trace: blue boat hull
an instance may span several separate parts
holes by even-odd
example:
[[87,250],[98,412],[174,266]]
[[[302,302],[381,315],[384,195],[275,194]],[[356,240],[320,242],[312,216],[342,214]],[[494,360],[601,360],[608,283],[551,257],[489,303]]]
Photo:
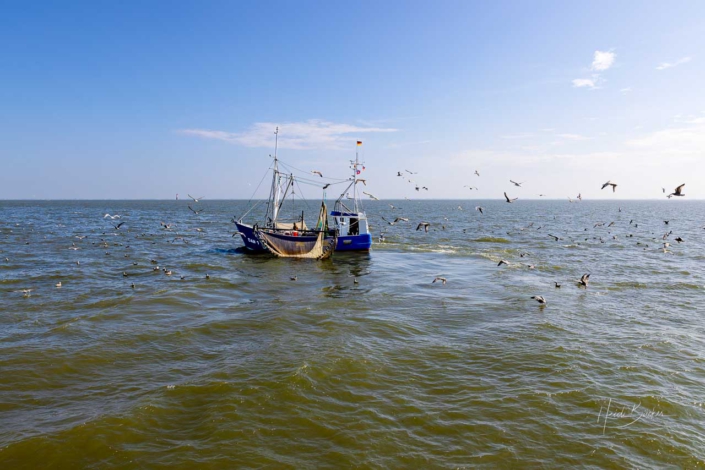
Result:
[[336,247],[336,251],[366,251],[370,250],[372,243],[372,238],[371,234],[359,234],[361,235],[339,236]]
[[254,252],[258,252],[263,253],[267,251],[261,244],[257,238],[254,232],[253,227],[236,222],[235,224],[237,229],[240,233],[241,237],[246,248],[247,248]]
[[[338,251],[369,251],[372,244],[372,237],[370,233],[350,236],[339,236],[335,250]],[[236,222],[235,224],[240,234],[245,247],[253,252],[260,253],[264,253],[268,251],[263,247],[255,234],[252,226],[247,225]]]

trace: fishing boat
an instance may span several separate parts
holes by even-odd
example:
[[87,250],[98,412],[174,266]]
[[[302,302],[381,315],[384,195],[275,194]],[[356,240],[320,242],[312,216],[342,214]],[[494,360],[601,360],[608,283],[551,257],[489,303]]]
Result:
[[335,239],[334,230],[328,226],[327,218],[321,222],[320,218],[316,228],[310,229],[306,225],[303,212],[299,218],[287,220],[283,218],[281,212],[282,206],[288,195],[292,194],[294,189],[294,178],[292,174],[286,174],[280,171],[277,154],[278,146],[278,127],[275,133],[275,150],[273,158],[272,172],[273,174],[269,197],[266,203],[266,212],[262,221],[257,223],[251,224],[244,223],[243,219],[259,205],[257,203],[237,220],[233,220],[246,248],[252,252],[263,253],[277,251],[286,254],[291,247],[298,247],[290,252],[299,254],[307,252],[316,245],[321,235],[325,246]]
[[[353,173],[350,183],[335,202],[331,216],[333,220],[333,226],[338,236],[337,240],[336,251],[369,251],[372,244],[372,237],[369,231],[368,221],[360,200],[357,185],[361,180],[358,178],[365,166],[360,163],[357,150],[355,161],[351,161],[351,166]],[[344,199],[351,202],[349,207],[345,204]],[[361,146],[362,142],[357,141],[357,149]]]

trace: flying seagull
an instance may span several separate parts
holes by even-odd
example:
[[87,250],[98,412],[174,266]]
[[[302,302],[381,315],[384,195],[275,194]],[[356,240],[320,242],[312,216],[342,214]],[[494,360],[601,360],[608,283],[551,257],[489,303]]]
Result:
[[321,177],[323,177],[322,173],[320,171],[314,170],[310,172],[313,174],[317,174]]
[[120,222],[119,224],[115,225],[113,223],[113,225],[115,229],[116,230],[120,229],[120,227],[126,222]]
[[674,192],[668,195],[667,197],[670,198],[673,196],[677,196],[681,197],[686,195],[682,193],[682,190],[685,184],[682,184],[676,188]]
[[480,175],[478,171],[476,169],[474,173],[474,174],[478,176],[479,178]]
[[195,198],[189,194],[188,193],[188,197],[192,199],[193,201],[197,203],[202,199],[205,197],[203,197]]
[[111,215],[107,213],[106,213],[103,218],[109,218],[113,220],[117,218],[119,219],[122,216],[115,214],[117,215]]
[[378,198],[371,194],[363,191],[363,195],[364,194],[368,196],[372,199],[375,200],[379,200]]
[[476,205],[475,210],[481,212],[479,213],[484,214],[483,209],[481,206],[477,206]]
[[328,188],[331,184],[332,183],[329,183],[325,185],[321,188],[324,190]]
[[497,266],[501,266],[502,264],[509,265],[511,264],[505,260],[501,259],[503,260],[500,260]]
[[396,217],[394,221],[391,222],[386,219],[383,217],[381,217],[381,219],[388,223],[390,226],[394,225],[398,222],[401,221],[405,221],[406,223],[409,219],[408,218]]
[[509,181],[512,183],[517,187],[521,187],[521,185],[525,182],[518,183],[520,182],[516,182],[512,180]]
[[617,184],[612,182],[611,183],[611,180],[602,185],[601,189],[603,189],[607,187],[608,186],[612,186],[613,192],[617,192],[616,191]]
[[194,210],[190,205],[186,206],[196,215],[200,214],[204,209],[196,210]]
[[410,174],[418,174],[418,172],[412,172],[408,170],[405,169],[406,172]]
[[441,281],[443,285],[445,285],[447,281],[447,279],[443,277],[437,277],[431,282],[434,283],[437,281]]
[[426,233],[428,233],[428,228],[429,230],[430,223],[426,222],[421,222],[417,225],[416,230],[417,231],[418,231],[423,227]]
[[530,298],[536,300],[539,304],[543,305],[547,304],[547,302],[543,296],[533,296]]
[[507,203],[512,203],[516,200],[519,198],[516,198],[510,199],[507,194],[508,193],[504,192],[504,195]]
[[366,187],[366,179],[357,179],[355,182],[356,185],[358,182],[362,182]]

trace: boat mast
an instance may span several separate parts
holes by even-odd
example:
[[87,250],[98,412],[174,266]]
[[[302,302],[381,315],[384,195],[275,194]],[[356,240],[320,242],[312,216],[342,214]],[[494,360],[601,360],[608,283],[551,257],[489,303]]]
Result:
[[356,185],[358,167],[359,163],[358,158],[358,149],[359,145],[356,144],[356,156],[355,163],[353,169],[353,181],[354,211],[356,214],[359,212],[358,205],[358,200],[357,183]]
[[278,143],[278,127],[276,127],[275,134],[275,150],[274,155],[273,176],[272,189],[271,187],[269,206],[268,211],[272,211],[272,224],[276,223],[279,211],[280,203],[279,204],[280,190],[280,177],[278,169],[278,161],[277,157]]

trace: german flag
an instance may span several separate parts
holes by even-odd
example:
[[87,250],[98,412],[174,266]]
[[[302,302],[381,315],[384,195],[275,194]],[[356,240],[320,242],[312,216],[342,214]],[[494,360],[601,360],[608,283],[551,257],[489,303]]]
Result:
[[361,146],[362,145],[362,141],[357,141],[357,146]]

